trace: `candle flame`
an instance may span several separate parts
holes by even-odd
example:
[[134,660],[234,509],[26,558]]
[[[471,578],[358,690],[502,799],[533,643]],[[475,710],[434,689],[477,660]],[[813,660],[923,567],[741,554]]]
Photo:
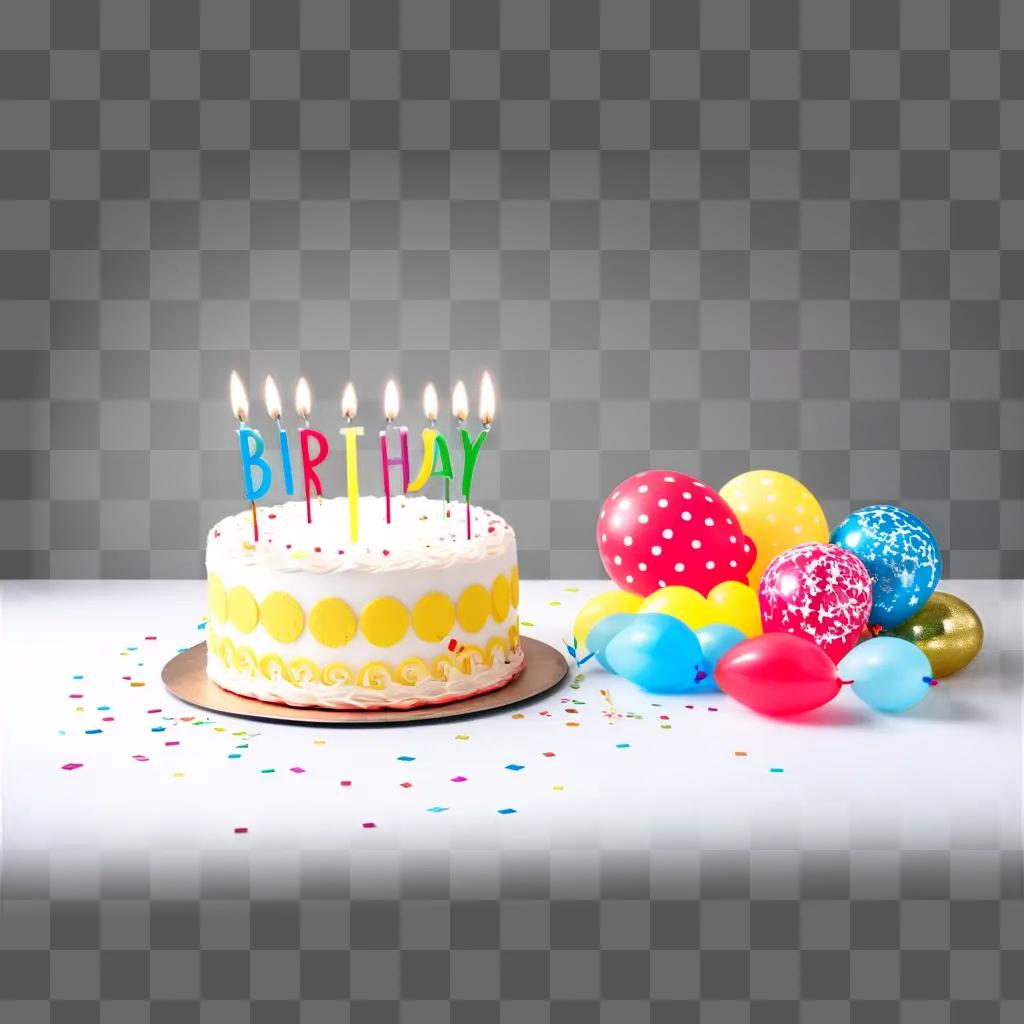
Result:
[[341,400],[341,406],[342,414],[348,421],[356,416],[358,407],[356,392],[352,383],[348,382],[344,388]]
[[495,413],[496,401],[494,387],[489,373],[485,371],[482,376],[480,392],[479,417],[483,426],[489,428],[493,421]]
[[399,411],[399,395],[397,386],[393,380],[388,380],[385,388],[384,401],[384,406],[385,416],[389,424],[392,423],[397,419]]
[[459,380],[454,387],[452,397],[452,410],[453,414],[458,421],[463,422],[468,418],[469,412],[469,403],[467,391],[463,382]]
[[271,375],[266,375],[264,393],[266,407],[269,418],[274,421],[280,420],[282,414],[281,401],[277,386]]
[[298,416],[304,420],[308,419],[311,409],[311,393],[308,383],[304,377],[301,376],[296,386],[295,397],[295,405]]
[[230,403],[235,416],[241,423],[246,421],[248,413],[248,401],[246,391],[241,379],[236,371],[232,371],[230,377]]
[[436,422],[439,412],[439,403],[437,391],[433,383],[429,383],[425,386],[423,398],[423,405],[424,415],[427,420],[432,423]]

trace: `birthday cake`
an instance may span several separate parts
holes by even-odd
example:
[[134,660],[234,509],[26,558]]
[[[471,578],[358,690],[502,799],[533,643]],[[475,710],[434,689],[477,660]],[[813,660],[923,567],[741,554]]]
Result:
[[209,599],[207,673],[212,680],[227,691],[269,702],[344,710],[407,709],[459,700],[502,687],[525,668],[518,621],[519,583],[515,534],[504,518],[471,505],[467,538],[466,507],[422,497],[399,496],[391,501],[391,523],[385,521],[384,497],[359,497],[359,542],[350,543],[349,504],[344,498],[314,501],[309,523],[305,501],[259,508],[258,541],[248,511],[222,519],[208,534],[206,553]]

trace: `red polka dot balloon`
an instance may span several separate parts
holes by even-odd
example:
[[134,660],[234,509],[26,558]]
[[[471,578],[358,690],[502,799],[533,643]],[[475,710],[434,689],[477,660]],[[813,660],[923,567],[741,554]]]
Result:
[[747,584],[747,575],[756,558],[755,543],[742,533],[737,515],[717,492],[700,480],[678,471],[650,470],[633,475],[616,487],[602,505],[597,524],[597,547],[607,573],[620,588],[645,596],[665,586],[688,586],[705,596],[718,584],[732,579]]

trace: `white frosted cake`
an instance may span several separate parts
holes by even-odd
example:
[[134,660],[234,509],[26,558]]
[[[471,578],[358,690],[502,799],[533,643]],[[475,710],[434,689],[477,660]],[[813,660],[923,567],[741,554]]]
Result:
[[259,509],[259,540],[254,544],[251,513],[245,512],[221,520],[209,533],[205,555],[209,587],[208,674],[219,686],[239,694],[271,702],[338,709],[406,709],[462,699],[504,686],[525,668],[517,614],[519,587],[515,535],[503,518],[476,506],[471,507],[471,536],[467,540],[465,504],[450,505],[447,518],[440,500],[402,496],[392,500],[392,523],[386,524],[383,497],[360,497],[358,543],[351,544],[347,499],[314,500],[310,525],[304,501]]

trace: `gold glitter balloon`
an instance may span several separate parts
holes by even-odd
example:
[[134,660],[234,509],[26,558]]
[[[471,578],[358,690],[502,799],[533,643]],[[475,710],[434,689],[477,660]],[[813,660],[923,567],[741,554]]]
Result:
[[916,614],[896,628],[885,633],[910,641],[926,654],[935,678],[944,678],[965,668],[981,650],[983,642],[983,627],[979,616],[967,603],[952,595],[936,591]]

